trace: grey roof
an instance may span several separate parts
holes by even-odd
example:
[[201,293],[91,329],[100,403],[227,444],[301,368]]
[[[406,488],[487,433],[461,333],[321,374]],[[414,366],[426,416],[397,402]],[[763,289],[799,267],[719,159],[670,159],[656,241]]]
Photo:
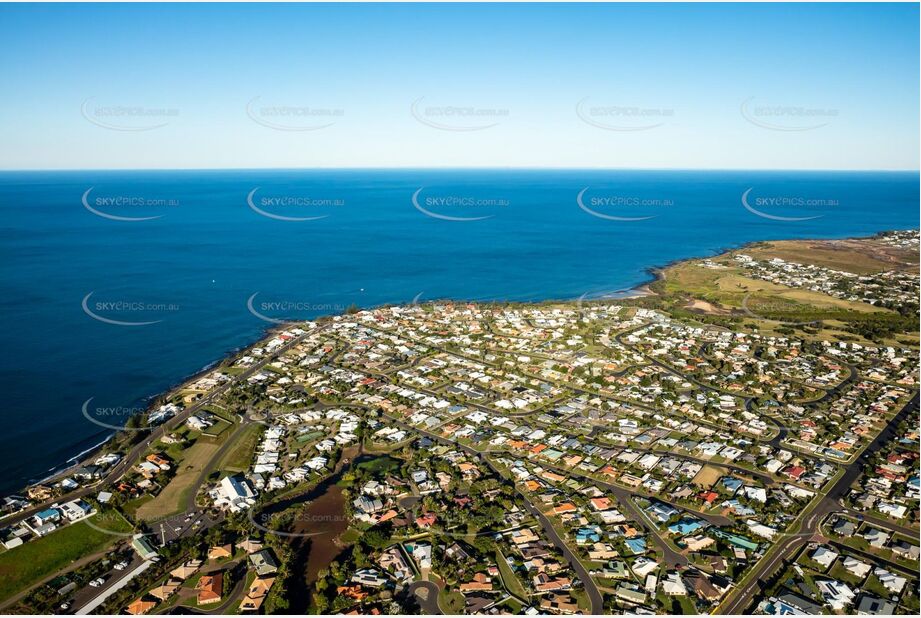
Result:
[[895,613],[896,605],[889,601],[868,595],[863,595],[857,605],[857,611],[862,614],[869,615],[880,615],[884,614],[891,615]]

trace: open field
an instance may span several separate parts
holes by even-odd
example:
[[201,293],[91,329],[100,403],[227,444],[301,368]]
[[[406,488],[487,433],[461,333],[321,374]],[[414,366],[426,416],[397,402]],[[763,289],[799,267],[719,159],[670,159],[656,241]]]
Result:
[[218,450],[221,445],[201,440],[199,440],[183,452],[183,459],[176,464],[179,471],[166,487],[152,500],[140,506],[137,511],[137,518],[142,519],[157,519],[184,511],[184,503],[187,493]]
[[838,299],[824,294],[803,289],[792,288],[744,276],[741,268],[710,269],[691,262],[677,265],[665,271],[665,292],[673,294],[686,293],[710,306],[710,312],[726,312],[721,308],[742,309],[744,300],[747,296],[749,306],[758,300],[776,303],[778,298],[788,302],[791,306],[802,305],[798,310],[804,313],[818,310],[832,314],[843,314],[847,312],[868,313],[892,313],[887,310],[875,307],[869,304]]
[[502,552],[497,547],[495,555],[498,568],[500,572],[501,579],[508,591],[520,598],[527,600],[529,596],[519,580],[512,571]]
[[919,257],[907,249],[890,246],[878,239],[851,239],[847,240],[809,240],[760,242],[704,260],[698,259],[677,262],[659,271],[657,280],[648,285],[657,295],[636,300],[637,304],[670,312],[677,317],[704,323],[721,325],[745,331],[753,329],[765,336],[788,336],[794,332],[805,340],[860,343],[866,345],[918,346],[917,320],[899,307],[878,307],[864,302],[850,301],[804,287],[791,287],[755,278],[735,261],[735,255],[744,254],[759,260],[775,258],[860,274],[888,271],[917,271]]
[[[58,530],[44,537],[35,539],[21,546],[0,554],[0,600],[4,600],[65,568],[76,560],[102,550],[124,538],[94,528],[81,521]],[[131,526],[123,519],[125,525],[121,526],[112,521],[107,521],[106,527],[118,532],[131,532]]]
[[235,440],[234,444],[218,463],[216,469],[229,472],[243,472],[249,469],[249,467],[253,460],[253,454],[261,436],[264,426],[258,423],[253,423],[244,428]]
[[762,243],[741,251],[757,259],[779,258],[788,261],[808,263],[837,270],[844,270],[860,274],[875,272],[892,268],[892,261],[875,258],[866,250],[858,250],[858,245],[852,245],[850,250],[845,250],[845,243],[824,241],[775,241]]

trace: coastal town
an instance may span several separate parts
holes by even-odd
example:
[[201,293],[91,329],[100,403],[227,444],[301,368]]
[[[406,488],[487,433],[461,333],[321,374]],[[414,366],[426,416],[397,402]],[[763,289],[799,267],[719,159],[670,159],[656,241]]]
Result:
[[916,229],[845,241],[763,243],[671,266],[640,293],[627,298],[522,304],[446,301],[350,310],[344,314],[280,325],[270,335],[168,393],[79,465],[3,500],[0,527],[0,608],[9,613],[107,614],[236,613],[403,614],[919,614],[921,462],[919,458],[918,233]]

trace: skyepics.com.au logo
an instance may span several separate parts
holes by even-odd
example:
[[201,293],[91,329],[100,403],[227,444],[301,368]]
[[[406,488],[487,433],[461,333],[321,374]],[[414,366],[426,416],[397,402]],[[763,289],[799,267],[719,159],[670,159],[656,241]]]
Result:
[[246,114],[254,122],[264,127],[280,131],[291,132],[302,132],[315,131],[331,127],[345,115],[345,109],[334,107],[320,107],[304,105],[268,105],[261,103],[261,97],[257,96],[250,100],[246,106]]
[[152,325],[163,321],[162,317],[155,319],[149,319],[167,313],[179,311],[179,305],[174,303],[156,302],[150,302],[142,300],[119,298],[98,298],[91,301],[91,297],[97,292],[91,291],[82,299],[81,306],[84,313],[91,318],[102,323],[118,326],[132,327]]
[[261,293],[257,292],[247,298],[246,306],[249,313],[261,320],[276,324],[285,324],[301,320],[310,319],[318,315],[327,315],[340,314],[347,308],[343,305],[338,303],[321,303],[299,299],[286,298],[271,300],[261,300],[257,302],[256,298]]
[[94,399],[92,396],[84,402],[81,408],[82,413],[85,418],[96,425],[109,429],[120,431],[146,431],[150,427],[128,427],[127,424],[131,418],[141,415],[145,412],[145,408],[141,407],[121,406],[91,406]]
[[302,510],[292,513],[281,513],[275,514],[264,511],[260,512],[255,506],[247,510],[247,518],[252,525],[263,532],[284,538],[306,538],[332,534],[336,528],[335,523],[348,523],[349,517],[343,514],[313,514]]
[[758,127],[770,130],[784,132],[798,132],[814,130],[828,125],[831,121],[839,116],[839,110],[832,108],[810,107],[791,105],[757,104],[754,97],[750,97],[740,104],[740,113],[746,121]]
[[250,209],[260,215],[269,218],[282,221],[295,222],[314,221],[329,217],[337,209],[345,206],[345,200],[340,198],[326,197],[314,197],[302,195],[256,195],[261,191],[261,187],[256,187],[247,194],[246,202]]
[[447,105],[428,105],[424,103],[425,97],[420,97],[413,102],[410,108],[411,115],[420,123],[433,128],[446,131],[463,132],[479,131],[495,127],[508,118],[510,114],[509,110],[505,108]]
[[81,106],[81,115],[88,121],[97,126],[110,130],[128,132],[140,132],[163,128],[180,115],[178,108],[122,105],[109,105],[97,103],[95,96],[84,100]]
[[426,187],[421,187],[412,194],[411,201],[414,208],[426,216],[437,219],[456,222],[464,222],[479,221],[492,218],[498,212],[510,205],[510,201],[502,197],[475,195],[448,194],[422,195]]
[[98,194],[92,195],[96,187],[91,187],[82,194],[81,202],[86,210],[97,216],[111,220],[125,222],[136,222],[154,220],[162,217],[164,209],[177,207],[181,203],[175,198],[146,196],[142,195],[119,193],[107,195]]
[[[115,509],[97,513],[83,520],[90,528],[109,535],[122,538],[128,538],[145,536],[156,537],[158,541],[164,538],[168,541],[180,537],[200,533],[198,523],[208,520],[204,516],[190,512],[159,516],[146,516],[141,520]],[[152,532],[141,532],[148,529]]]
[[629,105],[590,103],[590,97],[585,97],[576,104],[576,114],[584,122],[589,125],[603,130],[623,132],[633,132],[649,130],[664,126],[675,114],[674,109],[662,107],[649,107]]
[[742,206],[752,214],[770,220],[789,222],[800,222],[818,219],[835,210],[840,204],[838,200],[833,198],[798,195],[771,194],[758,196],[757,194],[753,194],[754,186],[744,192],[741,197]]
[[744,313],[751,317],[762,320],[778,321],[787,326],[798,326],[819,324],[821,320],[807,320],[808,312],[815,311],[809,307],[790,301],[767,300],[759,297],[753,293],[748,293],[742,298],[741,307]]
[[646,195],[623,194],[615,192],[597,192],[589,193],[592,187],[585,187],[576,195],[576,203],[581,210],[595,217],[611,221],[632,222],[648,220],[657,217],[666,208],[674,206],[674,201],[668,198]]

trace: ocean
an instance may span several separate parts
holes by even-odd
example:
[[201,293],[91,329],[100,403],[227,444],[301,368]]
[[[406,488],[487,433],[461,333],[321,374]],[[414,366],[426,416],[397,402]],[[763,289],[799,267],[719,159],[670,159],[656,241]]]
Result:
[[2,211],[0,301],[3,388],[0,493],[10,493],[42,477],[105,438],[111,431],[83,416],[85,401],[98,420],[116,427],[153,397],[231,352],[258,339],[276,320],[318,317],[348,308],[449,299],[528,301],[616,295],[651,278],[649,270],[683,258],[706,256],[753,241],[790,238],[837,238],[919,227],[918,173],[491,170],[236,170],[232,171],[89,171],[0,173],[0,207]]

